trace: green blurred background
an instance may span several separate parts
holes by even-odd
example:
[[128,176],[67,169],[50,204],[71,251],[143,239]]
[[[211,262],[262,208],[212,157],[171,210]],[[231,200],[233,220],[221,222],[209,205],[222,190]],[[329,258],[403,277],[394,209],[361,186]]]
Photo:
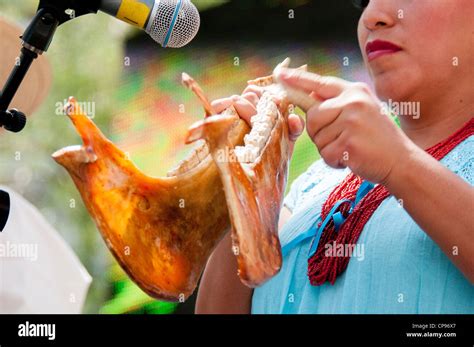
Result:
[[[130,281],[112,258],[87,212],[74,185],[64,169],[55,164],[50,155],[59,148],[81,142],[65,117],[57,114],[56,109],[70,95],[95,106],[94,120],[108,137],[129,154],[138,167],[150,175],[163,175],[190,151],[183,143],[184,132],[193,122],[203,117],[203,111],[197,99],[180,84],[181,72],[187,72],[199,82],[210,99],[238,94],[244,89],[247,80],[270,74],[275,65],[288,56],[292,58],[294,67],[308,63],[310,70],[354,80],[369,80],[360,62],[355,30],[358,14],[346,0],[333,1],[250,1],[194,0],[201,13],[201,30],[193,42],[181,50],[163,49],[142,32],[101,13],[78,18],[60,27],[46,56],[52,66],[53,83],[47,99],[29,121],[25,130],[18,135],[1,131],[0,183],[12,187],[34,204],[74,250],[93,278],[84,313],[189,313],[193,311],[194,297],[183,304],[170,304],[151,299]],[[0,15],[25,27],[35,12],[38,0],[0,0]],[[289,183],[319,157],[316,150],[306,134],[298,140],[290,168]],[[22,160],[14,160],[17,152],[22,152]]]

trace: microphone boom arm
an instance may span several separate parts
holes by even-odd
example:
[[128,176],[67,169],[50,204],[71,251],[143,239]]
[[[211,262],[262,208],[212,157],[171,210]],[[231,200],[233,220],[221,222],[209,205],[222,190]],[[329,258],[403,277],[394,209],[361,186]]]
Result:
[[0,127],[13,132],[18,132],[22,130],[26,124],[26,117],[21,111],[14,109],[7,110],[10,104],[28,71],[32,63],[38,56],[47,51],[58,26],[68,21],[83,15],[98,12],[102,0],[40,0],[37,12],[35,16],[21,37],[22,41],[22,45],[19,60],[15,65],[0,94]]

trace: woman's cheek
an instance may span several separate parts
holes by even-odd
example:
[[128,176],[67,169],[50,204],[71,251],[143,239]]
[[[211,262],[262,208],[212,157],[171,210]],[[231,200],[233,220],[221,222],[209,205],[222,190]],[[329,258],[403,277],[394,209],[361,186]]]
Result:
[[[450,82],[469,73],[469,67],[472,62],[472,54],[465,43],[470,41],[470,34],[467,28],[472,27],[472,19],[468,19],[463,12],[468,10],[459,5],[459,1],[446,1],[438,2],[424,1],[419,3],[424,5],[420,11],[424,10],[424,20],[411,23],[410,32],[414,38],[410,44],[411,53],[419,66],[423,74],[424,88],[449,88]],[[472,4],[474,1],[470,0]],[[470,5],[467,7],[474,7]]]
[[[415,11],[422,14],[422,20],[410,21],[410,34],[413,38],[412,43],[413,48],[417,47],[420,52],[426,54],[434,63],[436,59],[446,61],[446,58],[451,58],[465,50],[466,45],[472,34],[472,23],[472,14],[474,10],[474,1],[468,0],[469,4],[465,7],[460,4],[466,0],[458,0],[454,1],[419,1],[416,6],[420,7]],[[471,12],[468,11],[471,7]]]

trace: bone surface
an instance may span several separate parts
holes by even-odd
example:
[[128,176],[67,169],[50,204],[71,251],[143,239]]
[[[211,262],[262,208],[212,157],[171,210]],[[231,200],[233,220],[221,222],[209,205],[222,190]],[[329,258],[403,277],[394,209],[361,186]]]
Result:
[[[275,275],[281,268],[282,257],[278,236],[278,221],[287,180],[289,156],[289,139],[287,121],[289,111],[292,107],[285,98],[284,90],[277,84],[272,76],[266,76],[247,82],[264,88],[264,92],[257,105],[257,113],[251,120],[252,130],[244,138],[244,146],[236,146],[230,143],[223,134],[226,127],[224,119],[212,116],[193,125],[188,135],[188,142],[198,139],[206,139],[210,152],[220,172],[232,226],[233,249],[237,257],[239,275],[243,283],[250,287],[256,287]],[[289,60],[285,60],[282,65],[289,64]],[[278,104],[273,100],[280,99]]]
[[[68,99],[67,113],[83,141],[83,145],[63,148],[52,155],[55,160],[67,170],[80,193],[85,205],[111,252],[130,277],[148,294],[162,300],[183,301],[193,293],[207,260],[217,244],[228,231],[232,229],[232,237],[239,268],[238,273],[243,283],[252,287],[260,285],[278,272],[281,266],[281,255],[277,225],[286,184],[289,155],[289,146],[287,122],[289,104],[284,100],[278,105],[271,99],[281,91],[270,76],[252,81],[268,88],[257,105],[258,115],[251,120],[252,129],[236,115],[235,109],[231,107],[218,115],[213,115],[213,110],[199,85],[189,75],[183,75],[183,83],[198,96],[205,110],[206,118],[191,127],[186,137],[187,142],[198,142],[197,146],[186,159],[168,173],[168,177],[149,177],[136,168],[123,152],[110,142],[84,113],[73,98]],[[241,156],[248,151],[252,152],[247,159]]]

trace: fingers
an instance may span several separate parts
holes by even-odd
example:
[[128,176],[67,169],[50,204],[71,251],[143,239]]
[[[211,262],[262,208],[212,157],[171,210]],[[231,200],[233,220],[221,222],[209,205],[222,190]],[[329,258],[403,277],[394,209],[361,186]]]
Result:
[[244,94],[250,92],[256,94],[258,97],[259,98],[261,97],[264,91],[264,88],[256,85],[248,85],[244,90],[242,94]]
[[[211,104],[214,109],[217,113],[220,113],[231,106],[234,106],[239,116],[250,125],[250,119],[257,113],[255,105],[258,103],[258,96],[254,93],[249,92],[244,94],[241,96],[235,95],[231,97],[214,100]],[[302,117],[295,114],[290,114],[288,118],[289,136],[291,141],[293,142],[304,132],[305,122]]]
[[[258,99],[257,100],[261,98],[265,90],[264,87],[262,87],[255,85],[249,85],[244,89],[242,97],[243,96],[246,94],[251,93],[256,95]],[[278,105],[276,106],[280,105],[281,101],[276,95],[272,96],[273,101]],[[256,107],[256,102],[255,105]]]
[[276,72],[276,79],[285,85],[308,93],[315,92],[320,97],[324,99],[332,98],[338,96],[345,89],[348,82],[336,77],[328,76],[322,76],[305,71],[295,69],[281,68]]
[[346,150],[343,145],[345,136],[343,131],[336,140],[330,143],[322,149],[319,150],[319,153],[326,163],[328,165],[334,168],[343,168],[347,167],[347,160],[345,160],[345,155],[347,154]]
[[235,95],[231,97],[219,99],[214,100],[211,104],[214,109],[217,113],[222,113],[226,109],[234,105],[234,107],[240,117],[250,125],[250,121],[251,117],[257,113],[255,104],[258,102],[258,97],[252,93],[246,93],[244,98],[244,96]]
[[304,91],[291,87],[285,86],[286,96],[290,102],[294,105],[300,107],[305,113],[314,106],[319,105],[321,101],[314,97],[314,91],[309,95]]
[[254,107],[256,107],[259,100],[259,96],[256,93],[252,92],[247,92],[243,94],[242,93],[242,97],[247,100],[251,102]]
[[256,107],[247,99],[241,96],[236,95],[231,98],[233,102],[233,106],[234,106],[238,114],[242,119],[246,121],[249,126],[251,125],[250,121],[251,117],[255,115],[257,112]]
[[233,103],[232,98],[230,97],[225,98],[217,99],[211,102],[211,106],[212,106],[216,113],[220,114],[221,113],[226,109],[230,107]]
[[313,141],[317,136],[319,132],[326,127],[332,124],[338,118],[342,111],[342,107],[338,105],[338,99],[330,99],[325,101],[319,105],[316,105],[309,109],[306,115],[306,126],[308,134]]
[[304,129],[305,122],[304,122],[303,118],[295,114],[290,114],[288,117],[288,124],[290,141],[295,142],[300,135],[301,135]]
[[340,135],[344,130],[344,123],[338,118],[330,124],[324,127],[312,137],[312,140],[315,144],[320,152],[324,150],[326,146],[333,142],[337,140]]

